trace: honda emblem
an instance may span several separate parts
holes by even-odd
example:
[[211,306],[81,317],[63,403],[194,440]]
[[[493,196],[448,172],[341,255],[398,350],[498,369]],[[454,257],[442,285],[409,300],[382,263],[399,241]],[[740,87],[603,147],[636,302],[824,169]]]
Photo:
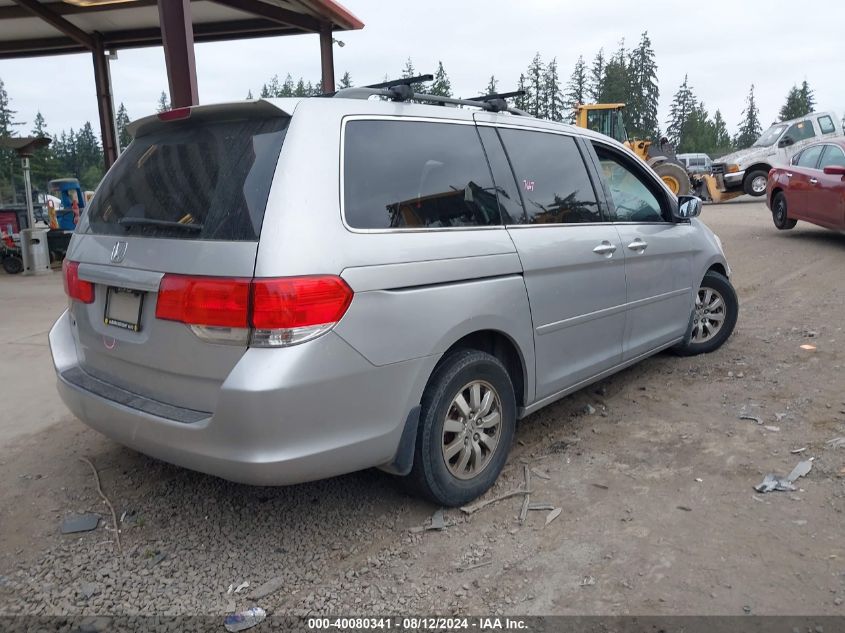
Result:
[[110,259],[112,263],[119,263],[123,262],[125,257],[128,245],[126,241],[117,241],[113,247],[111,254]]

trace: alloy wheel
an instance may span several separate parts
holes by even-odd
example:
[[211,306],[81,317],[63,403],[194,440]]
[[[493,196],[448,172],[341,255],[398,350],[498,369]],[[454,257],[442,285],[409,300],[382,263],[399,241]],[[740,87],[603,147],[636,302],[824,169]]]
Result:
[[702,343],[708,341],[718,334],[724,322],[726,315],[726,304],[721,294],[713,288],[701,287],[696,297],[695,308],[693,318],[692,343]]
[[502,407],[499,395],[490,383],[480,380],[476,380],[469,383],[459,390],[449,407],[444,421],[441,448],[445,463],[450,473],[458,479],[466,480],[474,478],[489,465],[499,443],[501,433]]

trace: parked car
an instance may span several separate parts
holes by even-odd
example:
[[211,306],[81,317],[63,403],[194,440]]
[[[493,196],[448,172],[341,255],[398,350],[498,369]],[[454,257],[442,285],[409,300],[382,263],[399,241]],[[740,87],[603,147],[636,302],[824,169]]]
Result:
[[677,155],[677,159],[685,166],[688,173],[693,174],[707,174],[711,173],[712,167],[712,160],[706,153],[686,153]]
[[791,165],[772,169],[768,178],[767,204],[772,213],[775,226],[782,230],[792,229],[800,219],[833,230],[845,230],[845,139],[833,139],[828,142],[813,143],[792,158]]
[[106,176],[75,231],[64,267],[69,306],[49,334],[61,397],[76,417],[118,442],[164,460],[235,481],[265,485],[292,484],[374,467],[409,478],[421,493],[440,504],[455,506],[477,497],[493,484],[506,461],[518,420],[578,389],[667,348],[690,355],[714,351],[731,335],[737,316],[737,300],[719,239],[699,219],[700,199],[675,196],[634,154],[610,138],[574,127],[496,110],[486,102],[472,102],[476,109],[354,98],[383,92],[350,88],[331,98],[265,100],[175,110],[140,120],[130,128],[136,137]]
[[772,167],[778,165],[789,164],[793,156],[815,141],[843,136],[843,129],[838,117],[832,112],[818,112],[796,119],[775,124],[765,131],[752,147],[738,151],[718,159],[713,163],[713,172],[720,190],[724,192],[744,192],[752,196],[762,196],[766,193],[767,177]]

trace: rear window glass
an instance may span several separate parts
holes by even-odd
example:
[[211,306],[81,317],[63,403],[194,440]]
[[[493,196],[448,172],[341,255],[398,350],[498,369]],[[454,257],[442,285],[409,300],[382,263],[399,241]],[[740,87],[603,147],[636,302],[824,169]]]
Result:
[[352,228],[364,229],[469,227],[499,225],[501,221],[495,186],[477,133],[473,125],[467,125],[413,121],[353,120],[346,125],[344,145],[344,211],[347,223]]
[[270,186],[289,121],[287,117],[213,122],[174,122],[133,141],[104,180],[90,206],[88,214],[88,232],[96,234],[124,235],[203,240],[252,241],[259,237]]
[[835,132],[835,127],[833,122],[830,116],[821,116],[818,120],[822,134],[829,134]]

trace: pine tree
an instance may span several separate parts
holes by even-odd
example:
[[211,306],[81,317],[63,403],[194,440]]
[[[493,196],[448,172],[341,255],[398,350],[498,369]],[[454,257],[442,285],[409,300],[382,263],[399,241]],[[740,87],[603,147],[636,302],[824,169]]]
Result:
[[527,70],[526,76],[527,82],[527,111],[532,115],[536,117],[547,117],[547,105],[543,78],[545,73],[545,67],[538,51],[535,55]]
[[[6,148],[0,148],[0,202],[14,198],[16,194],[14,179],[16,173],[19,169],[19,162],[14,151]],[[14,128],[16,124],[14,118],[16,111],[11,109],[10,101],[3,82],[0,78],[0,136],[15,136]]]
[[[401,78],[410,78],[418,75],[411,58],[409,56],[402,71]],[[416,93],[426,93],[425,84],[424,83],[413,82],[411,86],[412,91]]]
[[801,102],[806,112],[802,113],[800,116],[814,112],[816,103],[814,91],[810,88],[806,78],[802,83],[799,93],[801,98]]
[[158,100],[157,105],[156,111],[159,113],[172,109],[166,92],[162,91]]
[[295,84],[292,76],[288,73],[283,84],[278,88],[278,82],[276,82],[276,91],[274,96],[281,97],[291,97],[295,96]]
[[714,153],[717,156],[721,156],[731,152],[733,148],[732,141],[725,122],[718,108],[714,115],[713,123],[715,144]]
[[553,58],[548,64],[544,75],[543,86],[543,90],[545,98],[546,117],[551,120],[556,121],[563,121],[565,114],[565,109],[564,100],[560,85],[560,80],[556,58]]
[[132,139],[132,138],[127,129],[127,125],[131,122],[124,104],[121,101],[116,116],[115,121],[120,151],[122,151],[128,146]]
[[246,100],[254,100],[254,97],[252,92],[251,89],[249,89],[246,98]]
[[[52,144],[35,151],[34,155],[30,158],[31,178],[33,188],[42,192],[46,191],[47,183],[53,175],[55,167],[55,160],[53,156],[53,149]],[[35,117],[32,130],[31,135],[35,137],[50,137],[46,122],[42,114],[38,111]]]
[[353,87],[353,85],[350,74],[347,70],[341,78],[340,82],[338,83],[337,90]]
[[622,40],[618,52],[605,64],[604,78],[600,95],[599,101],[603,103],[628,103],[630,94],[630,82],[627,64],[627,52],[624,46],[624,40]]
[[603,49],[600,49],[595,58],[589,72],[588,88],[587,93],[591,101],[595,103],[599,101],[602,94],[605,75],[605,68],[606,62]]
[[444,69],[442,61],[439,61],[437,70],[434,75],[434,80],[428,92],[429,94],[446,97],[452,97],[451,83]]
[[78,166],[77,176],[84,189],[94,189],[102,178],[104,166],[103,161],[103,153],[96,135],[94,133],[91,123],[86,121],[76,138]]
[[579,104],[584,104],[587,99],[588,87],[587,68],[583,56],[579,56],[571,76],[567,85],[567,89],[564,101],[564,107],[569,111],[567,119],[570,123],[574,123],[576,116],[576,109]]
[[659,89],[657,75],[657,66],[653,49],[647,32],[643,32],[638,46],[631,51],[628,64],[630,85],[630,90],[627,102],[626,117],[629,128],[629,133],[633,136],[641,138],[658,138],[658,119]]
[[803,115],[801,104],[801,98],[799,90],[794,84],[790,89],[787,95],[785,104],[780,108],[779,115],[781,121],[797,118]]
[[691,87],[688,82],[688,77],[686,74],[683,82],[674,96],[670,111],[670,117],[667,123],[667,136],[676,148],[681,147],[683,142],[683,135],[689,119],[697,105],[697,102]]
[[487,85],[479,94],[483,95],[497,94],[498,88],[498,80],[492,74]]
[[759,118],[759,110],[756,104],[754,93],[754,84],[752,84],[746,102],[746,107],[743,112],[743,119],[741,123],[737,134],[734,140],[734,145],[739,149],[743,149],[751,146],[758,139],[762,132],[762,128]]
[[307,92],[305,83],[302,77],[300,77],[297,82],[292,96],[297,97],[303,97],[308,96],[308,92]]
[[529,98],[526,78],[524,74],[520,74],[517,87],[517,91],[525,92],[522,96],[515,97],[514,102],[516,108],[527,112],[529,105]]

